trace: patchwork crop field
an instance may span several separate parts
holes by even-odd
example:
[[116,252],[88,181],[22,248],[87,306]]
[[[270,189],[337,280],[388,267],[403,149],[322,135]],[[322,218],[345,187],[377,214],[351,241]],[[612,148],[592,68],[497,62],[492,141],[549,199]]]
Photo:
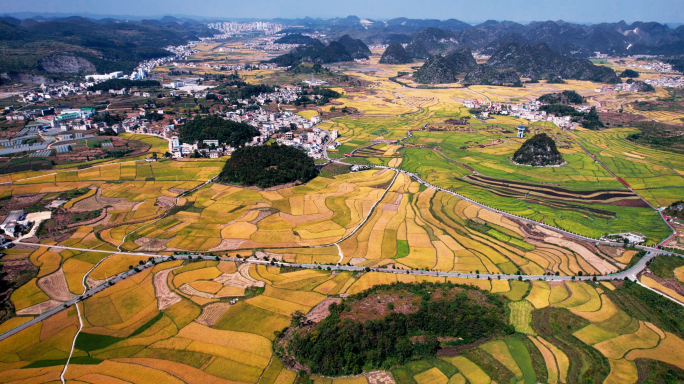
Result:
[[[587,277],[624,271],[646,253],[626,245],[605,246],[538,225],[542,223],[595,239],[608,233],[639,232],[646,237],[645,245],[656,245],[673,233],[656,209],[683,199],[684,156],[629,142],[635,128],[563,130],[552,124],[498,115],[480,121],[463,102],[487,97],[492,102],[531,101],[546,93],[572,89],[593,94],[594,83],[569,80],[567,84],[529,83],[524,88],[450,85],[431,89],[407,81],[407,87],[389,79],[414,65],[382,65],[374,54],[368,64],[374,71],[342,63],[338,71],[357,80],[360,86],[334,88],[343,94],[333,106],[352,110],[322,122],[320,128],[339,131],[340,146],[327,152],[330,158],[342,160],[324,168],[320,176],[306,183],[261,190],[211,182],[221,171],[227,158],[146,161],[141,157],[62,166],[52,170],[22,172],[0,176],[1,215],[18,208],[37,213],[58,196],[72,196],[36,228],[35,235],[2,252],[0,262],[16,285],[7,296],[10,306],[0,334],[30,321],[28,328],[0,340],[0,382],[58,382],[66,363],[65,380],[70,383],[167,382],[298,384],[387,384],[545,383],[637,383],[650,373],[684,371],[684,309],[646,287],[683,301],[684,266],[662,278],[659,268],[639,275],[639,284],[622,280],[596,282]],[[410,358],[390,362],[380,371],[336,379],[307,373],[284,356],[281,341],[297,332],[292,326],[313,327],[332,312],[345,310],[343,299],[386,284],[425,282],[470,285],[503,308],[506,332],[465,346],[460,336],[434,338],[431,332],[410,334],[409,342],[400,345]],[[557,167],[526,167],[509,160],[524,141],[515,137],[516,125],[527,125],[527,136],[543,132],[554,139],[566,163]],[[220,43],[200,43],[202,59],[253,58],[253,50],[236,46],[228,55],[214,51]],[[145,142],[151,153],[165,154],[169,142],[151,135],[122,134],[123,138]],[[273,70],[253,70],[246,81],[278,83],[293,76]],[[330,105],[286,108],[308,118],[332,113]],[[174,260],[142,267],[157,257],[191,253],[208,257]],[[410,308],[381,303],[397,319],[414,315]],[[421,184],[409,174],[489,207],[483,208],[451,194]],[[64,304],[100,284],[106,288],[71,305]],[[52,309],[56,314],[33,325],[33,319]],[[358,270],[330,270],[329,265],[358,266]],[[655,114],[648,116],[673,122],[676,116]],[[132,270],[136,273],[115,283],[112,279]],[[389,167],[363,167],[351,173],[351,164]],[[312,264],[303,269],[280,262]],[[549,276],[573,276],[563,282]],[[407,273],[430,270],[430,276]]]

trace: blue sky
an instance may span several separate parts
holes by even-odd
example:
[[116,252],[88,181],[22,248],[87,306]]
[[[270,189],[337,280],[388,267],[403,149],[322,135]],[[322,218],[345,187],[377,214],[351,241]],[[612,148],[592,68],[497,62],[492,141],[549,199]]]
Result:
[[296,0],[240,0],[115,0],[0,0],[0,13],[27,12],[65,13],[70,14],[81,13],[109,15],[161,16],[166,14],[232,18],[293,18],[306,16],[328,18],[356,15],[362,18],[387,19],[398,17],[447,19],[453,18],[469,22],[483,21],[488,19],[517,21],[522,22],[537,20],[560,20],[595,23],[599,22],[630,21],[654,21],[672,23],[684,23],[684,0],[467,0]]

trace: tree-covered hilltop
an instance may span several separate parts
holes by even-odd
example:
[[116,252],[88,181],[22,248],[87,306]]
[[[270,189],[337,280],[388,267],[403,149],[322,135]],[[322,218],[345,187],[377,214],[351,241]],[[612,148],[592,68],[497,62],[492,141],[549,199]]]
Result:
[[640,76],[639,72],[636,71],[631,69],[626,69],[619,75],[620,77],[633,78],[637,78]]
[[582,104],[584,101],[584,97],[572,90],[566,90],[560,93],[553,93],[545,94],[538,98],[539,102],[547,104],[561,104],[565,105],[570,104]]
[[330,305],[330,315],[316,325],[305,325],[300,317],[293,316],[293,327],[284,333],[276,346],[276,353],[282,357],[293,358],[313,373],[330,376],[360,374],[363,370],[388,369],[413,359],[433,357],[440,348],[439,337],[449,345],[469,344],[485,338],[510,334],[514,332],[513,326],[506,324],[506,310],[504,304],[498,297],[474,287],[449,283],[425,283],[415,284],[397,283],[397,284],[377,286],[345,299],[339,304]]
[[274,43],[279,44],[293,44],[314,45],[322,45],[319,40],[313,38],[308,36],[303,35],[299,33],[294,33],[292,34],[288,34],[274,41]]
[[326,46],[321,43],[304,45],[297,48],[286,54],[280,55],[268,61],[274,63],[281,67],[295,67],[302,62],[309,62],[322,64],[349,61],[354,59],[367,58],[370,53],[368,46],[360,40],[354,39],[345,34],[339,41],[332,41]]
[[458,74],[470,71],[478,66],[469,48],[464,46],[444,56],[438,55],[432,56],[427,59],[422,67],[417,70],[414,74],[415,81],[422,83],[450,83],[458,81],[456,77]]
[[385,64],[403,64],[410,63],[413,61],[411,57],[407,52],[402,45],[397,43],[393,43],[388,46],[384,52],[378,63]]
[[586,80],[609,83],[620,83],[621,81],[612,69],[602,66],[596,66],[587,59],[575,57],[570,55],[564,55],[550,49],[546,43],[520,44],[512,41],[505,44],[492,54],[486,65],[500,69],[511,68],[519,72],[520,76],[535,79],[539,79],[551,73],[559,75],[564,79]]
[[306,155],[303,151],[293,147],[274,144],[274,145],[253,146],[237,149],[226,163],[217,181],[246,186],[256,186],[260,188],[268,188],[273,186],[296,182],[306,183],[317,176],[319,171],[315,166],[314,160]]
[[355,39],[348,35],[344,35],[337,41],[343,45],[346,51],[350,54],[353,59],[368,59],[371,54],[369,47],[361,40]]
[[233,147],[239,147],[252,140],[252,138],[259,135],[259,131],[255,128],[247,124],[226,120],[219,116],[215,115],[210,115],[205,117],[198,117],[184,124],[180,130],[179,137],[180,141],[186,143],[192,143],[196,141],[202,142],[204,140],[219,140],[220,143],[226,143]]
[[563,159],[561,153],[559,152],[553,139],[544,133],[540,133],[527,140],[515,153],[512,160],[516,163],[534,166],[540,166],[559,165],[563,163]]

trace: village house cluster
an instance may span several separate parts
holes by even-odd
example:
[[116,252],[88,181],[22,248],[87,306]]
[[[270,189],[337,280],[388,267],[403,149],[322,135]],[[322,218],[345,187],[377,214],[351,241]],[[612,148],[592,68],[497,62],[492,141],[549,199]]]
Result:
[[645,80],[644,82],[651,85],[655,87],[661,87],[684,88],[684,77],[662,77],[657,79],[653,79]]
[[672,64],[666,63],[659,61],[653,61],[642,64],[630,64],[626,66],[639,69],[650,70],[655,71],[663,73],[681,73],[673,69]]
[[[273,92],[260,94],[247,99],[238,99],[233,111],[226,112],[224,119],[251,125],[259,130],[259,134],[245,145],[251,146],[264,144],[273,136],[279,144],[294,146],[307,152],[310,157],[321,158],[325,156],[325,152],[328,146],[336,146],[332,141],[337,138],[337,131],[332,135],[327,132],[316,127],[321,121],[320,116],[313,116],[311,120],[290,111],[278,112],[266,111],[260,107],[268,101],[283,103],[291,102],[297,99],[303,90],[299,87],[282,87]],[[139,133],[157,134],[170,141],[170,151],[174,157],[178,158],[192,155],[196,151],[211,158],[215,158],[232,153],[233,149],[225,143],[220,143],[216,140],[206,140],[202,142],[186,143],[181,142],[176,131],[177,126],[183,124],[185,121],[174,121],[175,125],[166,127],[163,132],[149,131]],[[238,106],[251,104],[259,105],[258,109],[248,111]],[[145,130],[144,126],[140,125],[136,130]]]
[[219,31],[227,37],[246,33],[262,33],[266,35],[273,35],[283,30],[283,25],[278,23],[264,22],[259,21],[255,22],[242,23],[232,22],[220,22],[207,24],[208,27]]
[[[464,100],[464,107],[483,110],[478,115],[480,118],[487,119],[490,114],[494,114],[510,116],[527,120],[531,122],[546,121],[551,122],[561,128],[573,129],[581,124],[572,121],[572,116],[557,116],[553,114],[549,114],[545,111],[540,110],[542,103],[537,100],[515,104],[495,103],[489,104],[486,100],[470,99]],[[585,113],[590,111],[590,106],[580,106],[575,108],[579,112]]]

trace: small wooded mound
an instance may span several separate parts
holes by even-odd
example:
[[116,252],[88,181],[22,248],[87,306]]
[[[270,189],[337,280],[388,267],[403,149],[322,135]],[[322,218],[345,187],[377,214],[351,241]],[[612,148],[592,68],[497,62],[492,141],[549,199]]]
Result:
[[306,322],[302,314],[293,316],[292,326],[280,336],[275,347],[276,352],[288,365],[305,367],[309,372],[329,376],[360,374],[363,370],[390,369],[413,359],[434,357],[442,345],[450,346],[471,344],[493,337],[514,333],[514,328],[506,322],[506,311],[504,303],[496,296],[474,287],[449,283],[424,283],[416,284],[399,283],[379,286],[345,299],[339,304],[330,305],[330,315],[316,325]]
[[275,144],[240,148],[235,151],[225,165],[217,181],[246,186],[255,186],[261,188],[267,188],[279,185],[297,182],[305,183],[318,176],[318,171],[313,160],[302,151],[297,148]]
[[553,139],[544,133],[540,133],[527,140],[515,153],[512,159],[514,163],[533,166],[545,166],[560,165],[564,162],[561,153],[559,152]]

